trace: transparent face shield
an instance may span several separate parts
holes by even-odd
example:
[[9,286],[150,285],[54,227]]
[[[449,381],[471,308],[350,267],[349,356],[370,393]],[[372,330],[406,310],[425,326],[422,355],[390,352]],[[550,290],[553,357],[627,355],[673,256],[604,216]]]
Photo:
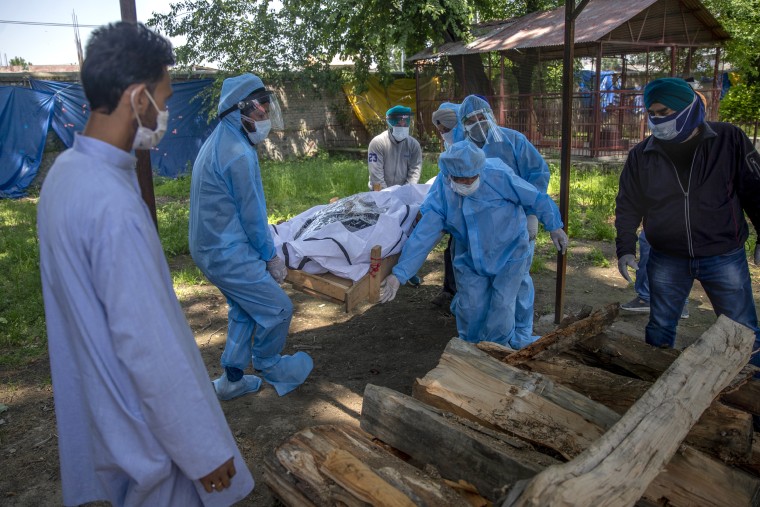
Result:
[[463,125],[466,135],[475,142],[481,145],[492,142],[500,143],[502,140],[501,132],[490,109],[478,109],[466,115],[463,120]]
[[253,95],[238,103],[237,107],[240,111],[244,121],[247,120],[252,123],[257,122],[270,121],[272,130],[284,131],[284,123],[280,106],[276,95],[270,91],[262,91]]

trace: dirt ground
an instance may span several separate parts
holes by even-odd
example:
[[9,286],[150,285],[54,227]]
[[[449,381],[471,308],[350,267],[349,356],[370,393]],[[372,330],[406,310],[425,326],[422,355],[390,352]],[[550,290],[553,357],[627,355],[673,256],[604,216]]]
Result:
[[[313,356],[315,367],[307,382],[297,390],[281,398],[267,384],[257,393],[221,404],[245,459],[257,482],[255,491],[238,505],[261,507],[277,505],[263,481],[263,457],[272,454],[277,445],[293,433],[308,426],[331,423],[358,424],[364,388],[369,383],[387,387],[409,395],[414,381],[434,368],[447,342],[456,335],[455,318],[429,303],[439,290],[442,279],[442,254],[434,251],[422,269],[423,283],[419,288],[402,287],[395,301],[385,305],[363,306],[349,316],[338,306],[294,291],[286,284],[286,290],[294,302],[295,312],[285,353],[304,350]],[[0,504],[10,506],[61,506],[61,486],[58,465],[57,439],[48,358],[44,357],[22,370],[0,370],[0,403],[8,408],[0,414]],[[585,304],[595,309],[611,302],[626,302],[636,294],[617,273],[613,244],[608,243],[572,241],[566,281],[565,313],[575,313]],[[215,287],[205,286],[179,294],[211,378],[217,378],[222,372],[219,362],[226,333],[226,303]],[[547,269],[533,276],[536,289],[536,334],[543,334],[553,329],[554,296],[556,280],[553,254],[544,251]],[[679,343],[684,346],[705,331],[715,320],[711,305],[697,283],[690,296],[691,317],[679,325]],[[645,314],[622,314],[613,325],[632,335],[642,337],[647,318]],[[609,267],[598,267],[588,260],[593,248],[601,250],[609,261]],[[752,274],[758,302],[758,269],[753,267]]]

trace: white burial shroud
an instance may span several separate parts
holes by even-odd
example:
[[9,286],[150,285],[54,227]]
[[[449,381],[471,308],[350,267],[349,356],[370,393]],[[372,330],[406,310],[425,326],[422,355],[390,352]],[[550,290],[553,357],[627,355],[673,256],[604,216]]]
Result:
[[379,192],[364,192],[341,199],[332,204],[316,206],[281,224],[270,225],[277,253],[285,262],[288,268],[315,274],[330,272],[338,276],[356,281],[362,278],[369,270],[372,246],[381,245],[383,258],[400,252],[413,227],[420,207],[431,185],[427,184],[392,186]]

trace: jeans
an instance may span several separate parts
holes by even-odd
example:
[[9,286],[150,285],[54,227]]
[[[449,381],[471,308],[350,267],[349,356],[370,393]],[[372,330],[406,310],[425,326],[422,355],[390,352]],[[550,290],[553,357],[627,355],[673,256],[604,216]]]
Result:
[[[644,301],[649,302],[650,300],[650,292],[647,271],[647,265],[650,253],[651,247],[646,238],[643,229],[639,235],[639,258],[634,287],[638,297]],[[682,308],[682,311],[688,303],[688,292]]]
[[[646,342],[651,345],[665,347],[675,347],[676,329],[682,308],[681,302],[688,295],[695,280],[699,280],[712,304],[716,315],[725,315],[738,323],[746,326],[755,332],[755,342],[753,350],[760,348],[760,333],[752,290],[748,265],[744,248],[740,248],[723,255],[692,258],[675,257],[651,249],[647,266],[647,270],[651,291],[649,323],[646,327]],[[749,360],[752,364],[760,366],[760,356],[756,354]]]

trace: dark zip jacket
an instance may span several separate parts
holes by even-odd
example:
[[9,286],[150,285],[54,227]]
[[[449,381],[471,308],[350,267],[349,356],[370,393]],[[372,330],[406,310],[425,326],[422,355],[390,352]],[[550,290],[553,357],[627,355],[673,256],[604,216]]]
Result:
[[642,220],[647,240],[656,251],[679,257],[704,257],[725,254],[743,246],[748,236],[748,226],[744,216],[745,211],[757,230],[760,225],[760,156],[746,135],[737,127],[723,122],[704,122],[690,170],[683,183],[679,180],[676,168],[661,147],[661,141],[651,136],[637,145],[630,151],[621,175],[616,203],[615,226],[617,230],[616,247],[618,257],[636,253],[637,229]]

